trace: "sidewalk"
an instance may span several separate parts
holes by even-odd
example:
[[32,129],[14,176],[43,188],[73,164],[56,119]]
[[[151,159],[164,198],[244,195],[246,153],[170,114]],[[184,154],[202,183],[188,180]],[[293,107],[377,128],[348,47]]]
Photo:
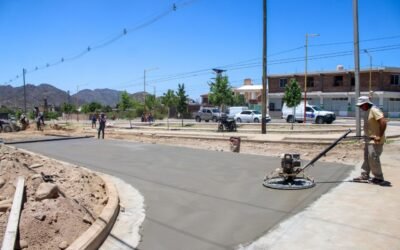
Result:
[[[398,142],[385,150],[382,157],[383,170],[387,180],[392,183],[392,187],[384,187],[368,184],[344,182],[318,200],[307,209],[284,222],[253,243],[247,246],[240,246],[239,249],[253,250],[258,249],[354,249],[383,249],[388,250],[400,249],[400,215],[398,211],[400,204],[400,169],[398,164],[400,160],[399,152],[400,144]],[[349,179],[360,174],[360,163],[352,173]]]

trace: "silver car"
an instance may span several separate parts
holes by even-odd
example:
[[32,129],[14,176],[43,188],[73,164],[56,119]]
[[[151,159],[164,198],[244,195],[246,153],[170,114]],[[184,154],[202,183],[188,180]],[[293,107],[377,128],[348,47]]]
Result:
[[[261,121],[262,117],[262,115],[259,111],[255,110],[246,110],[239,113],[234,116],[235,120],[240,123],[241,122],[251,122],[258,123]],[[269,115],[266,115],[266,122],[269,122],[271,119]]]

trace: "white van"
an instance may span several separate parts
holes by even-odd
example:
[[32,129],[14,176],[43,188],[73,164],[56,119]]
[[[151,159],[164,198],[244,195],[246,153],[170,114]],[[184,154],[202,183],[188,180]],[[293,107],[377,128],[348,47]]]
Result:
[[243,111],[248,110],[249,110],[249,108],[245,106],[236,106],[232,107],[229,107],[227,111],[227,114],[229,118],[234,118],[235,115]]
[[[321,124],[325,123],[330,124],[336,119],[336,117],[335,113],[331,111],[327,111],[322,109],[317,106],[306,104],[306,119],[308,120],[312,120],[314,123]],[[285,102],[282,108],[282,119],[285,119],[288,123],[297,122],[303,122],[304,118],[304,103],[300,103],[297,107],[296,105],[295,114],[295,119],[293,116],[293,107],[290,108],[286,106]]]

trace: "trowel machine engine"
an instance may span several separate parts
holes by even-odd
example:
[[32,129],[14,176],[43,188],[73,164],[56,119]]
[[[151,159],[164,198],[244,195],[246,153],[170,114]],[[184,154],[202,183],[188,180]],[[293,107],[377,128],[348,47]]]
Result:
[[269,188],[278,189],[284,189],[288,190],[299,189],[304,189],[314,187],[315,183],[313,179],[305,174],[305,169],[311,166],[319,159],[323,156],[334,147],[350,133],[352,132],[349,130],[339,138],[328,147],[309,162],[306,166],[302,167],[301,164],[300,154],[294,153],[288,153],[282,154],[281,159],[281,167],[277,169],[273,172],[266,176],[263,182],[263,185]]
[[293,181],[297,175],[297,174],[301,169],[301,165],[300,154],[296,154],[286,153],[281,156],[281,170],[278,174],[282,177],[287,181]]

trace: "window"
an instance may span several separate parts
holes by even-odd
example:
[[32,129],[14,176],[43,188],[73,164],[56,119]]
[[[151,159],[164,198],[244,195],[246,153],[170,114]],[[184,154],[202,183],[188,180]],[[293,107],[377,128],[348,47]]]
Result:
[[391,75],[391,85],[400,85],[400,75]]
[[336,76],[335,75],[334,80],[333,86],[343,86],[343,76]]
[[282,78],[280,79],[279,80],[279,85],[281,88],[285,88],[287,84],[287,78]]
[[314,77],[307,77],[307,87],[314,87]]
[[240,114],[245,115],[250,115],[251,113],[251,111],[244,111]]
[[351,79],[351,86],[355,86],[355,79],[353,76]]

